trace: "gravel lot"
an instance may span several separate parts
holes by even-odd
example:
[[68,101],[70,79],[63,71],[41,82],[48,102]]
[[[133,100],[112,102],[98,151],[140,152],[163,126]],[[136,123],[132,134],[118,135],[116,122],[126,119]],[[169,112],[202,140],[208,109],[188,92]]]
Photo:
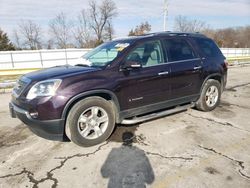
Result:
[[[221,105],[214,111],[207,113],[200,112],[192,109],[173,115],[133,126],[118,126],[110,140],[98,146],[87,148],[82,148],[70,143],[52,142],[38,137],[33,134],[17,119],[10,119],[8,112],[8,103],[10,99],[10,93],[0,94],[0,187],[69,187],[100,188],[107,187],[111,188],[130,187],[162,187],[195,188],[206,187],[221,188],[250,187],[250,66],[230,68],[227,88],[222,97]],[[129,142],[133,138],[133,143]]]

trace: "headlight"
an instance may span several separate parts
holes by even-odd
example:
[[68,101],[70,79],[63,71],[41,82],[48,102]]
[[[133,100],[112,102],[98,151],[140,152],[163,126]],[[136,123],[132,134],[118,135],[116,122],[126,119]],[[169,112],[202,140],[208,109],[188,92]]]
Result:
[[51,96],[55,95],[56,91],[60,85],[61,84],[61,80],[59,79],[50,79],[52,80],[47,80],[36,83],[34,86],[32,86],[27,95],[26,98],[30,100],[40,96]]

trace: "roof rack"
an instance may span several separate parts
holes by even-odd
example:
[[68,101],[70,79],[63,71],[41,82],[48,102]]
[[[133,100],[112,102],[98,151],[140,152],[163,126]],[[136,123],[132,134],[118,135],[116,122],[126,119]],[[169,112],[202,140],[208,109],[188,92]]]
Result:
[[191,33],[189,32],[178,32],[164,31],[165,32],[160,32],[150,33],[142,35],[143,36],[153,36],[151,35],[156,36],[160,36],[164,35],[169,36],[193,36],[206,37],[205,35],[198,32]]
[[184,36],[199,37],[208,38],[205,35],[198,32],[193,33],[187,32],[175,32],[169,31],[165,31],[163,32],[159,32],[149,33],[141,35],[131,36],[121,37],[113,39],[113,41],[121,40],[132,39],[138,39],[150,37],[157,36]]

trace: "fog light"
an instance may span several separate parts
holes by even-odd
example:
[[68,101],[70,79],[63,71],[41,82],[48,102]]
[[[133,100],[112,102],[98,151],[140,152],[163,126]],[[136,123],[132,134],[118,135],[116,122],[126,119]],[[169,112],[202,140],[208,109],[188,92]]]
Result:
[[30,112],[30,116],[35,119],[38,117],[38,112]]

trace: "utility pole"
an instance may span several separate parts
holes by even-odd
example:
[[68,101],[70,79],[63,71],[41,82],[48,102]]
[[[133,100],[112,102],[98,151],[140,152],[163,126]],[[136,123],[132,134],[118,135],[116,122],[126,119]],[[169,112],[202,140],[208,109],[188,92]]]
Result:
[[168,0],[164,0],[164,21],[163,30],[166,31],[167,31],[167,24],[168,10]]

